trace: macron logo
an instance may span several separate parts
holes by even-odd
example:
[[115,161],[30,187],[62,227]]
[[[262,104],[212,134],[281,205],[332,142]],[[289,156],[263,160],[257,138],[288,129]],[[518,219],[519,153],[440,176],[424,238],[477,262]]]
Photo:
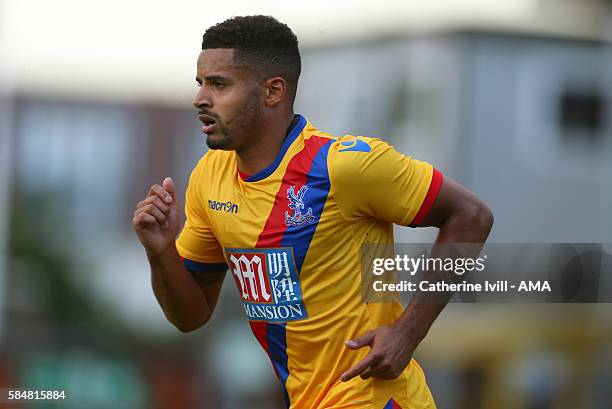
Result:
[[212,200],[208,200],[208,207],[213,210],[218,211],[223,211],[229,213],[237,213],[238,211],[238,205],[231,202],[232,201],[223,202]]

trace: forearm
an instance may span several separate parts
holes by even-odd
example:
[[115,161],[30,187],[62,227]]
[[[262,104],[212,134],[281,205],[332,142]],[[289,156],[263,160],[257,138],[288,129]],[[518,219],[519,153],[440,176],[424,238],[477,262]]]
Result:
[[212,312],[204,293],[195,278],[184,266],[174,244],[159,254],[146,253],[151,267],[151,276],[153,291],[168,320],[174,324],[178,329],[184,332],[191,331],[199,327],[208,320]]
[[[450,217],[440,226],[438,235],[429,257],[434,259],[477,258],[491,229],[493,221],[491,212],[487,207],[472,210],[469,214],[458,214]],[[451,292],[437,293],[426,293],[419,290],[415,294],[404,312],[397,322],[398,325],[402,326],[412,341],[416,345],[425,337],[433,323],[453,295]],[[431,283],[442,281],[454,282],[461,278],[453,272],[435,271],[424,271],[423,279]],[[454,246],[463,243],[469,243],[469,245]]]

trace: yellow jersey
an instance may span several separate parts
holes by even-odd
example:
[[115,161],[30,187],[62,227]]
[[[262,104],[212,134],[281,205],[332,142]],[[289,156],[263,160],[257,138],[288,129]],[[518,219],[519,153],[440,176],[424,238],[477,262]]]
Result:
[[287,136],[275,161],[268,168],[248,177],[238,173],[235,151],[210,150],[200,160],[191,175],[186,194],[186,223],[175,244],[187,268],[196,274],[229,269],[254,335],[268,355],[281,383],[287,406],[291,408],[318,408],[409,409],[436,408],[422,371],[414,358],[400,376],[393,380],[363,379],[357,377],[345,383],[340,380],[341,374],[365,357],[370,349],[350,350],[344,342],[375,328],[393,323],[404,310],[400,303],[366,303],[362,301],[360,253],[362,245],[368,243],[393,244],[393,224],[416,226],[424,218],[433,203],[442,183],[442,175],[430,165],[399,153],[390,145],[380,139],[349,135],[338,137],[319,131],[302,116],[297,116],[297,121]]

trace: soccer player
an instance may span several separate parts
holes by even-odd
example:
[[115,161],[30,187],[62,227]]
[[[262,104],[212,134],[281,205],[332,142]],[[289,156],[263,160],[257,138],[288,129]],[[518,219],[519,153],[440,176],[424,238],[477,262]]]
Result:
[[202,50],[197,61],[198,90],[194,101],[209,150],[200,160],[191,174],[186,194],[186,222],[180,234],[179,206],[171,178],[151,187],[147,197],[137,205],[132,223],[148,255],[155,295],[169,321],[183,332],[196,330],[211,318],[228,267],[254,334],[269,357],[281,385],[288,408],[436,408],[422,370],[412,356],[446,302],[430,302],[417,293],[405,310],[399,303],[366,303],[362,301],[360,251],[364,243],[393,244],[393,225],[439,227],[436,243],[484,243],[493,224],[491,211],[475,195],[424,162],[405,156],[380,139],[349,135],[337,137],[318,130],[302,116],[294,114],[293,107],[301,66],[297,38],[287,26],[266,15],[231,18],[208,29],[203,37]]

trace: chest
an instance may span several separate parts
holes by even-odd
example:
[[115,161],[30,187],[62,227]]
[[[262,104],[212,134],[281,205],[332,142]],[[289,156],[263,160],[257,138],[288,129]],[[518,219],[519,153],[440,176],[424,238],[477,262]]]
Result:
[[243,183],[239,181],[232,183],[220,183],[212,188],[204,199],[209,223],[222,247],[242,247],[246,248],[265,247],[291,247],[309,238],[321,223],[328,224],[323,216],[326,203],[331,200],[329,180],[326,176],[305,178],[286,177],[279,181],[266,183]]

